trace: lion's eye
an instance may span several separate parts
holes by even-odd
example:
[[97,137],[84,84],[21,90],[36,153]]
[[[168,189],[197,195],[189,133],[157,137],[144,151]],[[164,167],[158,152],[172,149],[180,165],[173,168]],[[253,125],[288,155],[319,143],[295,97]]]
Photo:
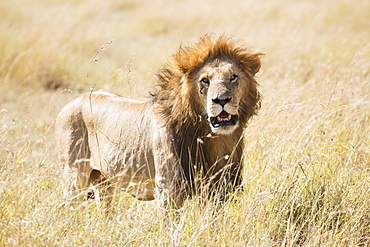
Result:
[[236,82],[238,80],[238,76],[236,75],[232,75],[230,78],[230,82]]
[[209,79],[205,77],[206,78],[202,78],[201,81],[203,83],[209,85],[210,84]]

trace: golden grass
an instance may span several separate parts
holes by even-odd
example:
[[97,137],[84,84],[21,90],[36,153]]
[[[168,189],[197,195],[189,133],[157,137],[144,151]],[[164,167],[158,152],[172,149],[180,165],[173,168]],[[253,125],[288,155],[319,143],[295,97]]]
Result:
[[[342,0],[316,1],[270,0],[259,3],[252,1],[237,0],[230,3],[223,1],[125,1],[119,4],[112,1],[42,0],[36,1],[15,0],[0,2],[0,246],[272,246],[370,246],[370,133],[370,69],[369,20],[370,2]],[[163,221],[154,203],[139,202],[123,193],[113,199],[116,212],[106,215],[98,210],[94,203],[86,204],[73,211],[63,206],[59,173],[53,140],[53,120],[63,105],[80,92],[89,91],[91,87],[109,89],[128,97],[145,99],[154,82],[154,74],[182,42],[192,42],[207,32],[237,36],[245,43],[266,52],[258,78],[264,98],[261,112],[251,123],[246,132],[245,190],[216,214],[212,205],[201,208],[195,200],[189,200],[181,211],[179,225],[171,230],[165,229]]]

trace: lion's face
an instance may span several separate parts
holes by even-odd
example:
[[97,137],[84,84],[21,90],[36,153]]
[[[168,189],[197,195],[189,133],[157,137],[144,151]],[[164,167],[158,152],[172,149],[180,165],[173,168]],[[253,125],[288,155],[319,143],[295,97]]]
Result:
[[208,120],[213,133],[223,135],[227,135],[232,134],[235,129],[239,126],[239,103],[242,96],[242,92],[245,92],[245,87],[247,87],[247,82],[244,74],[231,60],[223,59],[215,59],[212,61],[206,62],[204,66],[199,69],[195,76],[194,80],[197,81],[201,101],[208,117]]

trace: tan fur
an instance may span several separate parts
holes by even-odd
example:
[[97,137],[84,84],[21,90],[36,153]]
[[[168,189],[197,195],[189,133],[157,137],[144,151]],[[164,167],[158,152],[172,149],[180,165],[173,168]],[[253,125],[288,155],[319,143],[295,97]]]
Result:
[[209,35],[205,35],[192,47],[181,46],[170,63],[157,73],[157,89],[148,103],[123,98],[112,93],[95,92],[83,94],[66,105],[59,114],[56,123],[56,132],[57,148],[63,167],[65,193],[69,199],[75,197],[80,189],[95,184],[101,184],[112,194],[116,188],[122,188],[141,200],[157,199],[162,208],[180,207],[185,199],[198,192],[198,181],[208,184],[211,195],[219,195],[222,200],[241,185],[241,176],[243,144],[243,132],[249,119],[256,114],[260,104],[260,95],[257,89],[257,83],[253,77],[260,67],[259,53],[254,53],[236,44],[232,39],[222,36],[215,40]]

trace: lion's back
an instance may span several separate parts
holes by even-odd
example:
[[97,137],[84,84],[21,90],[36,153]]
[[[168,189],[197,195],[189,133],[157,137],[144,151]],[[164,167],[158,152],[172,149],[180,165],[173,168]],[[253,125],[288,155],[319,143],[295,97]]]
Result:
[[[57,118],[55,127],[57,148],[59,156],[62,162],[74,163],[79,158],[90,159],[91,167],[100,171],[108,177],[116,175],[118,173],[137,174],[137,176],[149,176],[150,173],[154,174],[154,166],[152,146],[153,116],[152,110],[147,102],[124,98],[115,94],[97,91],[97,92],[83,94],[77,97],[70,102],[62,109]],[[78,157],[82,150],[87,150],[86,157]],[[142,167],[150,167],[150,169],[142,169]],[[85,146],[77,146],[80,144]]]

